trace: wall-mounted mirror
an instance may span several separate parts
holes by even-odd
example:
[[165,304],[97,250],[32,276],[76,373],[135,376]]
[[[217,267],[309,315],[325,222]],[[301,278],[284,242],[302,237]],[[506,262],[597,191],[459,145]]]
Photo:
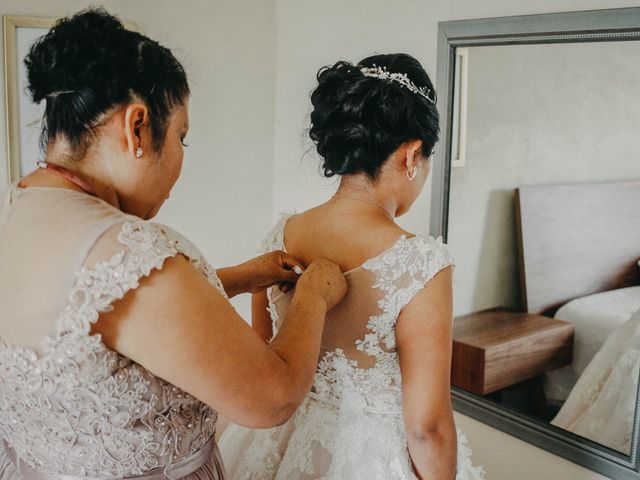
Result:
[[433,233],[444,235],[456,260],[452,380],[456,409],[612,478],[640,478],[638,456],[638,383],[640,370],[640,120],[640,8],[448,22],[440,23],[438,83],[445,146],[434,167]]

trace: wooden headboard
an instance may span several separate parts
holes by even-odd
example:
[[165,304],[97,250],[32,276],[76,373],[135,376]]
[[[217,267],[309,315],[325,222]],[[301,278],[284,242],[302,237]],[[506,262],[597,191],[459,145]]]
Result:
[[553,314],[561,305],[574,298],[598,292],[640,284],[640,275],[637,264],[640,257],[640,181],[522,187],[516,190],[516,217],[519,253],[521,293],[525,310],[531,313]]

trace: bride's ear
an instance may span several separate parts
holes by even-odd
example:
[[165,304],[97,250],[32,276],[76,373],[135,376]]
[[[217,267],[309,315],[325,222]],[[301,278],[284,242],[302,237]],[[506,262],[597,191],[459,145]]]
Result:
[[411,172],[414,168],[418,167],[418,163],[422,156],[422,140],[413,140],[415,141],[406,142],[406,146],[405,151],[403,157],[403,168],[406,170]]

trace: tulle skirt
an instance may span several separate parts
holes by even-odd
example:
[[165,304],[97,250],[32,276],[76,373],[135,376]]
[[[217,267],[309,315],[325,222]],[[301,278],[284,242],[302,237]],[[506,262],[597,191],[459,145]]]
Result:
[[[234,480],[406,480],[416,480],[408,453],[402,418],[398,415],[378,414],[328,403],[324,400],[310,396],[289,421],[278,427],[262,430],[247,429],[233,424],[228,427],[221,438],[220,447],[229,479]],[[456,480],[480,480],[484,478],[482,469],[471,464],[471,451],[463,434],[458,433],[458,455]]]
[[584,371],[558,414],[551,423],[557,426],[627,454],[630,453],[640,371],[640,310],[612,333]]

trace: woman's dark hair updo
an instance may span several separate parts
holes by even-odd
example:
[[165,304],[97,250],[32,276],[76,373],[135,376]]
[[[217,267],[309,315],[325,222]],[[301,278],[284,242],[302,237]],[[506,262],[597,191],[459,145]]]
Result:
[[70,143],[74,156],[83,156],[94,135],[94,129],[101,120],[102,115],[114,107],[137,101],[144,101],[149,111],[149,118],[154,150],[162,149],[172,108],[184,104],[190,92],[185,71],[180,63],[167,48],[139,33],[126,29],[119,19],[99,8],[81,11],[72,17],[59,20],[50,31],[34,43],[25,59],[28,79],[28,87],[32,100],[36,103],[46,100],[41,140],[44,148],[49,141],[62,134]]
[[434,87],[429,77],[418,61],[408,54],[398,53],[371,56],[362,60],[356,65],[342,61],[321,69],[317,74],[318,85],[311,95],[312,106],[310,136],[323,160],[322,168],[326,177],[363,172],[375,180],[388,156],[404,143],[411,140],[423,140],[422,151],[426,158],[430,156],[439,135],[439,118],[435,104],[395,81],[365,76],[361,67],[383,67],[390,73],[406,74],[417,88],[424,87],[430,91],[429,96],[435,100]]

